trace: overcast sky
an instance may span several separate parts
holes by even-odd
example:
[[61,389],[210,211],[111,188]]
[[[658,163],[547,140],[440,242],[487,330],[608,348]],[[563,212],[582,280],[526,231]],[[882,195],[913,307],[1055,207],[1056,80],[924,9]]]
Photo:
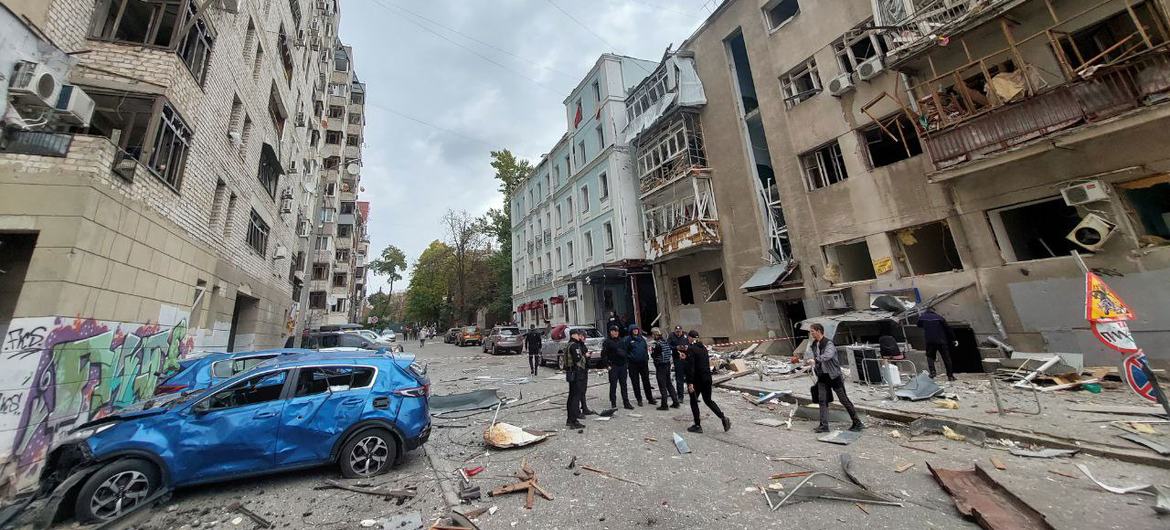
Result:
[[[463,209],[475,215],[502,204],[488,151],[506,148],[532,161],[548,151],[566,129],[563,100],[605,51],[657,61],[670,43],[676,47],[698,26],[717,2],[713,0],[342,0],[341,40],[354,47],[356,72],[368,88],[361,197],[371,202],[370,259],[391,243],[403,249],[411,266],[430,241],[443,238],[437,221],[448,208]],[[385,278],[370,276],[370,293],[385,285]],[[395,284],[395,291],[406,289],[406,280]]]

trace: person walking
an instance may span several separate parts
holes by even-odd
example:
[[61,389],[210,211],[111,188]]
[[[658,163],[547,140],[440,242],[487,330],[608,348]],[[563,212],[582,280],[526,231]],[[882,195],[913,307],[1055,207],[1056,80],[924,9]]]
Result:
[[936,369],[936,355],[941,355],[948,381],[955,381],[949,345],[959,346],[953,331],[945,319],[931,308],[927,308],[918,318],[917,326],[924,329],[926,352],[930,377],[934,378],[937,374]]
[[632,382],[633,390],[638,406],[643,406],[642,393],[643,388],[646,400],[651,406],[656,405],[657,401],[653,398],[649,375],[649,346],[639,327],[635,324],[630,326],[629,334],[625,339],[628,355],[629,376]]
[[420,345],[420,349],[425,347],[425,343],[429,335],[427,328],[423,327],[418,331],[418,337]]
[[687,391],[690,395],[690,402],[694,424],[686,430],[690,432],[703,433],[698,402],[700,397],[708,407],[721,420],[725,432],[730,429],[731,423],[714,401],[712,396],[713,386],[709,354],[705,346],[700,340],[700,335],[695,329],[688,332],[689,342],[685,349]]
[[619,337],[619,330],[616,326],[609,328],[609,336],[603,341],[601,353],[602,357],[609,366],[608,376],[609,382],[609,395],[612,409],[617,407],[616,394],[617,388],[620,384],[623,407],[627,409],[634,409],[628,398],[627,377],[627,369],[628,355],[627,344]]
[[566,426],[575,429],[582,429],[586,427],[579,421],[586,413],[585,398],[588,374],[587,363],[588,352],[583,340],[581,328],[574,328],[570,333],[570,341],[566,352],[565,367],[565,374],[566,380],[569,384],[569,392],[566,407],[567,417]]
[[668,410],[667,395],[671,398],[672,403],[670,407],[676,408],[680,406],[679,397],[671,380],[671,368],[673,351],[669,343],[663,337],[660,328],[651,328],[652,342],[650,346],[650,356],[655,368],[656,378],[660,393],[661,404],[657,410]]
[[542,341],[541,333],[537,330],[535,324],[530,324],[530,330],[525,335],[525,343],[528,354],[528,358],[531,375],[536,376],[537,375],[540,358],[539,357],[541,351]]
[[675,375],[676,394],[680,400],[685,396],[685,357],[683,354],[683,349],[689,342],[683,330],[682,326],[676,325],[673,332],[668,340],[668,345],[670,346]]
[[829,431],[828,420],[828,402],[830,395],[830,391],[835,392],[838,400],[845,408],[852,421],[849,431],[860,431],[865,428],[857,415],[854,407],[847,395],[841,370],[837,357],[837,352],[834,344],[824,333],[824,327],[819,323],[812,323],[810,331],[810,337],[811,341],[805,353],[805,363],[814,365],[814,371],[817,381],[816,387],[819,410],[819,424],[813,432],[821,433]]

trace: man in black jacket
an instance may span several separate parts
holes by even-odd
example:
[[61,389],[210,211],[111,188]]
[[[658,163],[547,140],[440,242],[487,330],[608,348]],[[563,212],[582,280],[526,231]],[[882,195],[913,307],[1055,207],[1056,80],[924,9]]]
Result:
[[690,402],[694,423],[687,431],[702,434],[698,401],[700,395],[706,404],[721,421],[725,431],[729,430],[731,426],[730,420],[726,417],[712,398],[713,385],[708,351],[699,338],[699,333],[692,329],[688,334],[691,343],[685,347],[687,391],[690,395]]
[[542,344],[542,338],[541,334],[536,328],[535,324],[531,324],[529,332],[525,336],[525,342],[528,353],[531,376],[536,376],[539,363],[539,356]]
[[623,339],[626,344],[628,357],[629,375],[632,382],[633,390],[638,406],[643,406],[642,393],[643,386],[647,402],[652,406],[658,404],[652,395],[649,374],[649,346],[639,327],[635,324],[630,326],[629,335]]
[[671,348],[671,352],[675,373],[676,395],[681,399],[685,396],[685,362],[681,353],[683,349],[689,342],[685,334],[681,325],[676,325],[673,332],[668,340],[668,344]]
[[623,407],[627,409],[634,409],[628,398],[627,376],[628,346],[620,337],[619,330],[616,326],[609,328],[609,336],[603,341],[601,353],[603,359],[609,366],[608,376],[609,382],[609,395],[612,409],[617,407],[616,396],[617,385],[620,385],[623,403]]
[[853,405],[846,392],[844,381],[835,346],[831,340],[825,334],[824,326],[819,323],[812,323],[810,331],[810,341],[805,354],[805,363],[813,365],[817,381],[816,387],[820,421],[814,432],[821,433],[829,431],[828,418],[828,400],[831,392],[835,392],[838,400],[848,413],[852,421],[849,431],[860,432],[864,427],[857,414]]
[[927,308],[918,318],[917,326],[924,329],[926,352],[930,377],[934,378],[937,374],[935,365],[936,355],[941,355],[948,381],[955,381],[950,353],[950,345],[958,346],[953,331],[945,319],[931,308]]
[[667,397],[669,395],[673,403],[669,406],[677,409],[680,405],[678,395],[671,380],[671,369],[673,349],[667,341],[663,339],[661,332],[658,328],[652,328],[652,341],[650,347],[650,356],[655,368],[657,381],[661,396],[661,404],[657,410],[668,410]]
[[579,421],[587,409],[585,405],[585,398],[588,374],[587,363],[588,352],[583,340],[580,328],[575,328],[571,331],[569,345],[566,352],[565,371],[566,380],[569,384],[569,393],[566,406],[567,416],[566,426],[575,429],[585,428]]

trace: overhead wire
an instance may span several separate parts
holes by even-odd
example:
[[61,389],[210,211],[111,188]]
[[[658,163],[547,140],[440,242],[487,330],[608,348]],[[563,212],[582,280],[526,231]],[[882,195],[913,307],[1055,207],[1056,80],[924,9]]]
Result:
[[[618,52],[618,48],[608,41],[598,33],[582,22],[570,13],[561,7],[553,0],[545,0],[552,6],[578,25],[584,29],[610,48],[614,53]],[[648,69],[637,61],[633,63],[648,74],[652,73],[652,71]]]

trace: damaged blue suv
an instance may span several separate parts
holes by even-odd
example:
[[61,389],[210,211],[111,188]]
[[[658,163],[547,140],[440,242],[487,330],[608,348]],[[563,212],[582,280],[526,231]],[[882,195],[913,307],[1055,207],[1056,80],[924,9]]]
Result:
[[403,454],[424,444],[431,430],[428,406],[430,382],[412,355],[357,352],[352,355],[310,353],[276,357],[244,373],[200,391],[162,396],[79,427],[51,456],[43,480],[60,488],[76,487],[75,517],[83,521],[111,520],[142,503],[157,492],[184,486],[335,463],[346,478],[370,477],[387,471]]

